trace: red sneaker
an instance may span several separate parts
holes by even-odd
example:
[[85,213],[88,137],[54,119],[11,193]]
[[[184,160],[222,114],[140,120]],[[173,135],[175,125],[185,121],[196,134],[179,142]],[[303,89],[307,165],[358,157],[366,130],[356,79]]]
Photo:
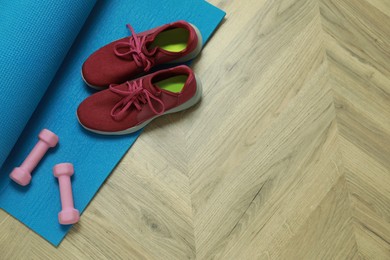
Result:
[[122,83],[148,71],[155,66],[168,63],[178,63],[187,61],[196,57],[200,52],[202,48],[202,36],[198,29],[193,25],[185,21],[178,21],[138,34],[136,34],[131,26],[127,25],[131,32],[132,36],[120,39],[109,44],[101,48],[92,54],[84,63],[82,67],[82,75],[85,82],[91,87],[98,89],[102,89],[107,87],[112,83]]
[[132,133],[144,127],[154,119],[162,115],[176,112],[184,110],[194,105],[201,99],[202,91],[200,81],[197,80],[193,72],[189,67],[183,65],[173,68],[159,71],[135,80],[126,82],[119,85],[110,85],[109,89],[104,90],[92,95],[83,101],[79,106],[77,112],[78,119],[81,125],[88,130],[100,134],[115,135],[119,135]]

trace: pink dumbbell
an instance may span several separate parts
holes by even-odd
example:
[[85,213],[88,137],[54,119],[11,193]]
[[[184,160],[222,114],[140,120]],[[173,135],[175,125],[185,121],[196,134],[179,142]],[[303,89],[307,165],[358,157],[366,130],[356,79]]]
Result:
[[16,167],[10,174],[10,178],[17,183],[23,186],[25,186],[29,184],[31,180],[31,173],[35,168],[39,162],[43,157],[49,148],[55,147],[59,140],[57,135],[47,129],[43,129],[39,135],[39,139],[40,139],[30,153],[26,158],[20,167]]
[[53,170],[54,176],[58,178],[59,184],[61,201],[62,207],[62,211],[58,215],[59,223],[65,225],[73,224],[78,222],[80,217],[79,211],[76,209],[74,207],[71,183],[70,177],[74,174],[74,166],[70,163],[62,163],[54,166]]

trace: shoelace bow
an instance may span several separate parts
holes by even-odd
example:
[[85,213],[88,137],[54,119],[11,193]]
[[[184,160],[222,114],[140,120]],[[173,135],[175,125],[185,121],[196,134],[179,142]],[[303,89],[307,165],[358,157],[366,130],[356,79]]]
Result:
[[[130,24],[125,25],[127,26],[131,33],[131,37],[129,37],[129,41],[127,42],[119,42],[114,45],[114,52],[117,56],[122,57],[126,56],[131,55],[137,66],[143,68],[145,72],[149,71],[153,65],[153,60],[148,55],[144,53],[142,49],[145,44],[146,38],[146,36],[138,36]],[[119,51],[124,48],[128,48],[128,51],[123,52]]]
[[[154,94],[148,90],[142,87],[142,80],[135,80],[137,81],[126,82],[127,86],[127,91],[116,88],[117,85],[110,85],[109,89],[113,92],[123,97],[113,108],[111,111],[111,115],[113,119],[118,121],[123,119],[127,115],[129,108],[133,105],[138,111],[142,110],[142,104],[147,104],[150,108],[156,115],[160,115],[164,113],[165,107],[163,103],[156,95],[158,96],[161,94],[161,90],[156,90],[156,94]],[[154,100],[161,105],[161,110],[157,111],[150,99]]]

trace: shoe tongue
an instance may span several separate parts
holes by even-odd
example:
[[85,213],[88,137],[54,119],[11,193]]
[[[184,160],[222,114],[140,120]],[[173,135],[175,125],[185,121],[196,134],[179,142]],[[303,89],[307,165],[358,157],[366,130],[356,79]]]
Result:
[[151,34],[147,35],[149,36],[147,40],[149,42],[150,40],[150,42],[154,41],[157,36],[157,35],[166,30],[170,27],[171,27],[171,24],[167,24],[163,25],[159,27],[155,28],[156,29],[152,31]]
[[143,87],[149,91],[153,93],[155,92],[158,87],[153,85],[152,82],[152,81],[154,77],[152,76],[150,77],[145,77],[143,81]]
[[166,24],[157,28],[152,32],[148,35],[145,41],[144,47],[144,51],[150,55],[154,55],[159,49],[157,46],[151,49],[148,49],[148,45],[149,45],[156,39],[157,35],[171,27],[173,26],[170,24]]
[[[151,92],[151,93],[156,94],[156,92],[166,92],[165,90],[161,88],[156,84],[152,83],[155,82],[157,82],[161,80],[163,80],[169,77],[170,73],[171,73],[169,69],[165,70],[162,70],[155,73],[151,76],[150,77],[146,77],[143,84],[145,88]],[[166,76],[161,76],[164,75]]]
[[150,37],[150,36],[146,39],[145,43],[142,48],[144,53],[150,56],[154,55],[156,53],[157,49],[156,47],[154,48],[150,48],[149,50],[148,46],[155,40],[151,38],[153,37]]

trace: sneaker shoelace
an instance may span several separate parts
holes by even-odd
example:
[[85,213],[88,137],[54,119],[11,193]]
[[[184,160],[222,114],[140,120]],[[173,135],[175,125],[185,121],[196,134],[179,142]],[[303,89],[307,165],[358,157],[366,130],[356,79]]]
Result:
[[[131,55],[133,59],[137,66],[143,68],[145,72],[149,71],[153,65],[153,60],[147,54],[143,52],[143,47],[146,41],[146,36],[138,36],[135,32],[133,28],[130,24],[126,24],[131,33],[131,37],[129,37],[129,42],[119,42],[114,45],[114,52],[117,56],[121,57],[125,57]],[[128,49],[128,51],[121,52],[122,49]]]
[[[119,121],[123,119],[127,115],[129,108],[133,105],[137,110],[142,111],[142,104],[147,104],[150,108],[156,115],[160,115],[164,113],[165,109],[164,103],[157,97],[161,94],[161,90],[156,88],[154,94],[150,91],[144,88],[143,87],[142,80],[134,80],[136,81],[126,82],[127,86],[127,90],[121,90],[115,87],[118,85],[110,85],[109,88],[111,91],[123,97],[113,108],[111,111],[111,117],[115,120]],[[156,109],[152,102],[153,100],[160,104],[161,108],[159,111]]]

